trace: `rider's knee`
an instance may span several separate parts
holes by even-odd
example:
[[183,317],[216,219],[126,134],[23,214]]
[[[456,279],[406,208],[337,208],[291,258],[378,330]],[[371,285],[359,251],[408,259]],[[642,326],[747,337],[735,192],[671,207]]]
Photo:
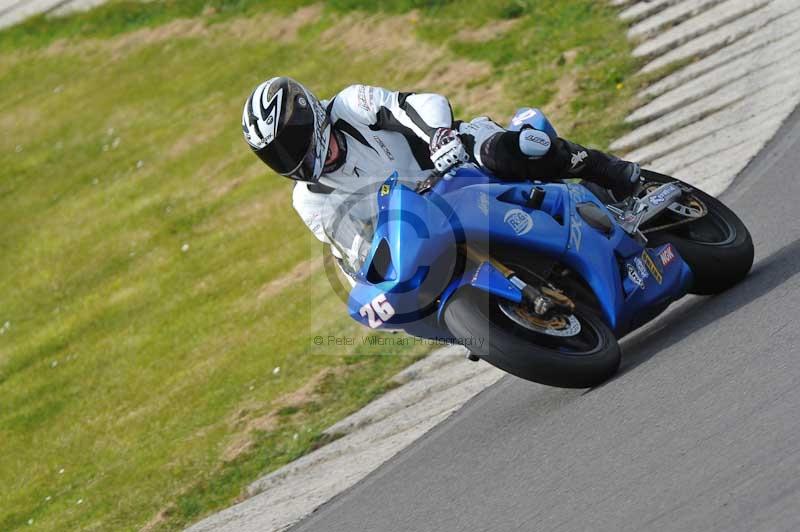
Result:
[[544,132],[529,128],[519,131],[518,144],[521,155],[535,159],[539,159],[548,155],[552,147],[552,139]]

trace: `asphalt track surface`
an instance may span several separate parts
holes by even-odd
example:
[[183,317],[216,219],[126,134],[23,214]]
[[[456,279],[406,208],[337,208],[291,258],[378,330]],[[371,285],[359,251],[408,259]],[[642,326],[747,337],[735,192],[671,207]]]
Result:
[[800,307],[800,108],[722,197],[747,224],[755,240],[756,262],[748,279],[732,289],[715,297],[690,297],[672,306],[668,312],[622,342],[623,368],[615,379],[592,390],[563,390],[536,385],[508,376],[480,394],[449,419],[361,481],[294,527],[291,531],[396,531],[400,532],[495,531],[800,531]]

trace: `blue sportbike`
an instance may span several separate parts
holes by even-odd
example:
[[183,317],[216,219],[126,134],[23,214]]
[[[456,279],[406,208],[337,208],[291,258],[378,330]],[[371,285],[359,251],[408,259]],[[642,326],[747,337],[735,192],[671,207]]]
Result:
[[[400,182],[395,174],[367,198],[376,215],[367,219],[344,215],[334,231],[351,233],[353,245],[340,251],[347,272],[355,282],[347,297],[351,317],[373,329],[401,329],[414,336],[463,344],[470,350],[472,360],[482,359],[521,378],[553,386],[579,388],[594,386],[610,378],[619,368],[621,355],[617,340],[656,317],[672,303],[688,293],[711,294],[725,290],[745,277],[753,263],[753,242],[741,220],[720,201],[677,179],[645,170],[638,194],[618,203],[604,189],[588,183],[507,182],[497,178],[472,165],[464,165],[415,187]],[[555,134],[545,116],[537,109],[523,108],[513,117],[509,129],[533,128]]]

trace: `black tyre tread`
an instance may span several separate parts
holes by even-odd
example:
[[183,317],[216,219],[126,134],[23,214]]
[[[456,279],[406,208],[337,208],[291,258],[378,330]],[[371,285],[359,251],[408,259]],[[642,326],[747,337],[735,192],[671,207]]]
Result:
[[456,338],[484,338],[483,346],[473,347],[472,352],[496,367],[523,379],[547,385],[566,388],[588,388],[606,381],[615,374],[619,367],[621,356],[616,339],[606,325],[586,307],[579,305],[579,312],[601,332],[605,345],[595,354],[572,356],[538,346],[498,326],[478,309],[494,304],[488,294],[474,288],[464,288],[455,294],[445,310],[444,319],[447,326]]
[[[730,244],[722,246],[710,246],[686,239],[668,231],[661,231],[648,234],[649,243],[647,247],[653,247],[668,243],[672,243],[693,271],[695,277],[689,292],[701,295],[709,295],[719,293],[740,282],[750,271],[754,258],[754,248],[752,238],[746,227],[736,214],[717,199],[692,186],[696,193],[709,209],[715,212],[734,228],[737,237]],[[646,170],[642,171],[644,179],[663,182],[679,180],[672,177]]]

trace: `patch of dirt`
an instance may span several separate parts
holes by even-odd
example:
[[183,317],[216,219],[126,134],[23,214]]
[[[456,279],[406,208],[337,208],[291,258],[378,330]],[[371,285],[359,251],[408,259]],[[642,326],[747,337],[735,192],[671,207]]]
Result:
[[298,389],[282,396],[275,400],[271,411],[263,415],[251,417],[252,412],[263,409],[263,405],[251,403],[238,409],[228,421],[232,427],[241,427],[241,432],[235,436],[222,453],[221,457],[223,461],[229,462],[234,460],[251,449],[254,444],[254,432],[268,432],[277,428],[280,418],[277,413],[281,408],[292,407],[300,409],[305,405],[314,401],[318,395],[318,388],[325,379],[332,375],[337,376],[349,371],[347,367],[333,367],[331,368],[324,368],[315,374]]
[[516,24],[519,20],[513,19],[503,20],[493,21],[476,28],[462,28],[456,35],[456,39],[461,41],[475,43],[487,42],[502,36],[510,31]]
[[[391,54],[399,64],[409,65],[421,80],[408,86],[388,88],[402,90],[432,91],[444,94],[456,104],[475,114],[491,114],[503,100],[501,84],[491,81],[492,68],[489,63],[458,58],[444,46],[437,46],[418,40],[414,32],[419,13],[413,11],[401,16],[371,16],[360,13],[346,15],[322,33],[319,42],[320,46],[344,52],[350,60],[364,60]],[[286,16],[267,13],[248,18],[242,17],[226,22],[208,26],[205,17],[175,20],[157,27],[140,29],[109,39],[58,40],[42,52],[49,57],[65,54],[101,54],[105,61],[118,60],[143,47],[188,38],[212,39],[216,36],[233,36],[241,40],[263,40],[289,42],[297,38],[301,28],[319,19],[324,7],[316,4],[298,9]],[[508,31],[516,21],[499,21],[462,34],[467,39],[482,39]],[[187,136],[176,141],[169,151],[174,156],[180,156],[203,140]]]
[[171,504],[166,507],[162,509],[149,521],[140,529],[140,532],[152,532],[160,528],[162,524],[166,523],[169,519],[169,515],[175,510],[175,506]]
[[579,92],[578,75],[576,71],[571,69],[564,74],[555,84],[557,91],[548,103],[543,107],[543,111],[547,114],[551,121],[555,123],[565,123],[569,121],[569,117],[571,113],[569,106]]
[[[347,15],[322,33],[320,40],[321,45],[329,47],[340,47],[356,58],[365,58],[387,53],[401,54],[404,59],[413,59],[417,61],[402,64],[416,65],[429,63],[443,54],[443,49],[418,41],[414,33],[414,26],[419,15],[413,11],[403,16],[370,16],[363,13]],[[397,61],[402,60],[398,56]]]
[[60,39],[55,41],[44,50],[44,55],[48,57],[57,56],[65,54],[81,54],[99,51],[113,60],[120,59],[132,51],[148,45],[157,44],[180,38],[207,36],[208,30],[203,19],[178,19],[162,25],[150,28],[145,28],[125,33],[110,39],[82,39],[78,41],[67,39]]
[[282,291],[292,285],[300,283],[307,279],[314,273],[320,269],[322,265],[321,257],[316,256],[299,263],[292,268],[289,272],[278,278],[270,281],[261,287],[257,296],[257,301],[261,303],[277,295]]
[[215,199],[223,196],[234,190],[246,181],[245,176],[241,176],[234,179],[226,179],[212,190],[212,195]]
[[347,371],[347,367],[338,367],[324,368],[313,376],[297,390],[281,397],[276,402],[277,407],[300,407],[312,401],[317,394],[317,390],[322,382],[330,376],[339,375]]
[[[6,109],[0,116],[0,131],[4,132],[12,138],[15,138],[21,129],[26,129],[34,127],[38,124],[43,123],[42,117],[43,115],[39,109],[33,108],[26,105],[17,105],[10,109]],[[12,147],[15,144],[10,143]]]
[[[469,113],[476,115],[492,115],[506,102],[501,82],[491,80],[493,72],[491,65],[485,62],[479,62],[462,59],[452,59],[442,63],[440,67],[430,71],[419,83],[421,87],[441,93],[464,108]],[[473,115],[462,118],[471,119]]]
[[573,65],[580,51],[579,49],[572,49],[566,51],[561,54],[561,59],[565,65]]
[[246,40],[275,40],[283,42],[289,42],[296,39],[301,28],[318,20],[323,10],[323,6],[318,4],[298,8],[288,16],[284,17],[268,13],[251,17],[240,17],[225,25],[225,33],[236,38]]
[[[251,17],[242,17],[226,22],[209,26],[204,17],[188,19],[178,19],[162,25],[144,28],[122,34],[110,39],[81,39],[77,41],[66,39],[60,39],[54,42],[44,50],[44,56],[58,56],[66,53],[79,54],[99,51],[113,60],[121,59],[133,51],[150,45],[165,43],[179,39],[204,37],[208,38],[219,35],[232,36],[245,40],[252,39],[288,42],[296,39],[300,28],[318,18],[323,8],[319,5],[313,5],[295,10],[292,14],[285,16],[269,12]],[[206,15],[214,14],[207,10]]]
[[107,296],[106,303],[107,307],[110,308],[116,305],[123,304],[129,304],[128,300],[130,299],[141,291],[141,286],[135,285],[123,285],[109,295]]
[[221,456],[222,462],[231,462],[235,460],[240,456],[251,450],[254,444],[254,439],[250,433],[237,435],[231,443],[226,447]]
[[190,132],[180,137],[170,146],[166,149],[164,153],[168,158],[175,159],[184,155],[200,145],[207,143],[222,130],[230,121],[228,117],[221,113],[216,115],[211,121],[204,122],[202,127],[196,128],[192,128]]
[[119,52],[131,47],[163,43],[174,39],[207,36],[209,32],[207,27],[203,19],[178,19],[168,23],[150,28],[146,28],[122,34],[108,41],[111,46],[110,50],[113,52]]
[[562,53],[559,59],[559,64],[564,65],[566,69],[560,78],[552,85],[556,88],[556,92],[548,103],[543,106],[543,110],[554,123],[563,123],[562,128],[567,129],[566,124],[569,120],[572,114],[569,108],[570,103],[574,100],[579,92],[579,71],[573,66],[580,50],[576,49],[571,49]]
[[[258,226],[262,227],[278,208],[286,211],[287,205],[291,205],[291,189],[266,193],[247,201],[237,202],[231,205],[229,209],[217,216],[210,217],[202,222],[198,229],[200,231],[215,231],[223,227],[232,228],[240,233]],[[198,172],[193,176],[197,179],[206,179],[208,183],[207,190],[217,190],[221,193],[232,190],[235,185],[222,173],[207,174],[203,172]],[[233,180],[242,183],[251,178],[246,171]],[[217,179],[225,179],[218,184],[213,183]],[[259,170],[263,173],[263,167]]]
[[[263,163],[244,149],[232,151],[230,155],[220,159],[209,162],[200,167],[193,175],[194,180],[206,182],[206,192],[214,199],[218,199],[251,179],[265,174],[268,170]],[[227,171],[227,167],[239,163],[244,157],[252,161],[244,171],[240,173],[234,178],[230,178],[231,172]],[[173,154],[182,149],[190,149],[191,139],[180,139],[173,147]],[[202,138],[197,142],[203,142]]]
[[[394,62],[405,65],[413,65],[413,70],[421,76],[421,80],[409,86],[387,88],[395,90],[410,90],[442,93],[454,103],[477,115],[492,114],[503,104],[502,84],[490,81],[494,70],[488,62],[470,60],[457,57],[444,46],[435,46],[417,39],[413,29],[419,14],[412,12],[402,16],[380,16],[348,15],[321,34],[320,43],[326,47],[343,49],[351,59],[370,59],[376,56],[392,54]],[[369,47],[364,46],[365,41],[369,42]]]
[[255,417],[251,417],[254,412],[263,411],[267,406],[263,403],[250,402],[239,408],[228,418],[227,423],[233,429],[239,431],[228,444],[222,453],[221,458],[224,462],[229,462],[234,460],[251,449],[254,443],[253,430],[266,431],[274,430],[278,426],[279,417],[273,412],[269,412],[265,415]]
[[[250,165],[234,179],[226,179],[213,188],[211,192],[213,197],[218,198],[230,192],[251,179],[264,176],[268,171],[264,164],[254,156]],[[219,173],[214,173],[211,178],[216,177]],[[270,176],[272,178],[276,180],[277,176]]]

